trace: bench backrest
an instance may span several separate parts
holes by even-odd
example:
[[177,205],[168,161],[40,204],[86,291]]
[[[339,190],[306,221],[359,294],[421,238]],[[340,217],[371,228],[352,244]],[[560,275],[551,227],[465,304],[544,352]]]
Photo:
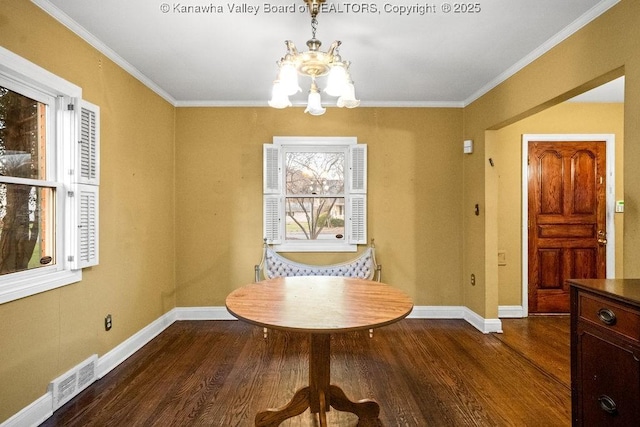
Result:
[[375,248],[372,244],[355,259],[343,263],[328,265],[317,265],[305,264],[293,261],[275,252],[269,245],[265,244],[264,247],[263,257],[260,263],[255,266],[255,281],[259,281],[261,275],[266,279],[280,277],[303,276],[332,276],[355,277],[363,279],[381,281],[381,266],[377,264],[375,257]]

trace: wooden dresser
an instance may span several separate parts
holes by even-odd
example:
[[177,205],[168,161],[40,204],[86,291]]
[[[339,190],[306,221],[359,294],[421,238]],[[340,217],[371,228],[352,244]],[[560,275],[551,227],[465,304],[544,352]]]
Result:
[[572,389],[572,417],[574,426],[640,426],[640,279],[584,279],[586,280],[568,280],[571,290],[571,367]]

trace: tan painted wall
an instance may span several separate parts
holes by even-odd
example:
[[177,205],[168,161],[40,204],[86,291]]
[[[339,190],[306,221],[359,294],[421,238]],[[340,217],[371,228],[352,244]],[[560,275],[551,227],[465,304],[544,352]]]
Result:
[[[285,111],[248,108],[174,108],[26,0],[2,0],[0,11],[0,41],[1,45],[84,88],[86,98],[102,108],[101,264],[86,272],[83,282],[0,306],[0,420],[6,419],[45,393],[48,382],[94,353],[102,355],[173,307],[221,305],[228,290],[252,280],[252,266],[259,259],[261,238],[261,145],[275,135],[352,135],[369,144],[369,235],[376,239],[385,279],[407,290],[419,305],[465,305],[486,318],[496,318],[499,296],[497,260],[498,236],[498,179],[488,171],[487,157],[494,155],[495,143],[484,138],[486,129],[499,129],[623,73],[626,77],[624,179],[625,183],[624,276],[640,276],[640,265],[634,258],[640,249],[640,174],[635,166],[640,158],[640,1],[626,0],[464,110],[365,108],[349,111],[331,109],[323,118],[306,117],[299,108]],[[461,154],[462,136],[475,140],[475,153],[466,157]],[[104,314],[114,314],[114,330],[103,332]],[[321,262],[336,261],[345,254],[327,255]],[[476,286],[469,285],[469,273],[476,273]],[[479,217],[472,212],[476,202],[481,207]]]
[[[497,318],[499,295],[497,258],[498,242],[498,191],[496,175],[491,172],[487,159],[495,155],[495,142],[492,135],[485,139],[485,131],[498,129],[552,106],[621,75],[625,75],[624,133],[625,138],[624,173],[625,209],[623,271],[624,277],[640,277],[640,264],[636,260],[640,247],[640,175],[636,166],[640,161],[640,51],[640,3],[636,0],[622,0],[621,2],[503,83],[464,109],[464,138],[475,139],[476,153],[464,159],[464,234],[463,249],[464,257],[463,278],[474,272],[478,278],[476,286],[467,285],[463,288],[465,305],[486,318]],[[485,208],[480,217],[472,216],[471,207],[479,200]]]
[[[104,354],[175,306],[174,285],[174,193],[173,152],[174,108],[28,1],[22,0],[2,0],[0,8],[0,45],[83,88],[84,98],[101,107],[101,120],[100,253],[100,265],[85,271],[82,282],[12,302],[0,305],[0,423],[45,394],[49,382],[93,354]],[[104,315],[113,314],[114,326],[110,332],[104,332]]]
[[[329,109],[322,118],[307,116],[299,107],[283,111],[264,108],[178,108],[177,113],[176,145],[177,235],[177,306],[221,306],[230,290],[253,280],[253,266],[260,261],[262,240],[262,143],[271,143],[273,136],[356,136],[361,143],[368,143],[368,235],[376,241],[378,261],[383,265],[383,280],[402,288],[415,298],[416,305],[459,305],[461,301],[460,285],[461,257],[461,178],[460,161],[462,157],[461,132],[462,109],[363,108],[352,110]],[[353,253],[342,254],[291,254],[292,258],[314,263],[337,262],[355,257]]]
[[[550,108],[532,116],[505,127],[495,132],[494,168],[491,173],[497,174],[498,196],[498,249],[505,251],[507,264],[498,268],[499,288],[499,305],[520,305],[522,301],[522,190],[522,134],[585,134],[615,134],[616,160],[615,164],[616,180],[616,200],[623,199],[624,108],[624,104],[591,104],[566,102]],[[623,214],[616,214],[614,218],[616,230],[616,276],[622,277],[623,243]]]

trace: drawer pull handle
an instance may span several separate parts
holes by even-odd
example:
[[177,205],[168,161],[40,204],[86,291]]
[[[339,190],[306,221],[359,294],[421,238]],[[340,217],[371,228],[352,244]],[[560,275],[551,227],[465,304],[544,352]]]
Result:
[[601,409],[611,415],[617,415],[618,411],[615,402],[610,397],[606,395],[601,395],[598,399],[599,404]]
[[611,310],[606,308],[603,308],[598,311],[598,316],[602,322],[608,325],[614,325],[616,322],[616,317],[615,313]]

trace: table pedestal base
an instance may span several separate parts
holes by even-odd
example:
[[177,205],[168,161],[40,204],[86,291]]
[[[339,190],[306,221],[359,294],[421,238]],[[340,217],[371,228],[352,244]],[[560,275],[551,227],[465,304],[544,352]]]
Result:
[[[323,398],[324,393],[321,393],[318,412],[320,426],[327,426],[326,413],[329,409],[326,405],[327,399],[330,403],[330,406],[339,411],[354,413],[359,418],[358,427],[377,427],[381,426],[379,418],[380,409],[378,403],[370,399],[365,399],[355,402],[348,399],[342,390],[338,386],[330,385],[327,396]],[[298,390],[288,404],[281,408],[275,409],[269,409],[261,412],[256,415],[255,422],[255,427],[275,427],[287,419],[302,414],[306,409],[310,407],[310,387],[308,386]]]
[[327,426],[326,413],[332,407],[336,410],[355,414],[359,417],[358,427],[381,427],[379,417],[380,408],[378,403],[370,399],[365,399],[355,402],[348,399],[342,389],[335,385],[330,385],[330,334],[311,334],[310,340],[309,373],[310,385],[298,390],[288,404],[278,409],[268,409],[257,414],[255,420],[255,427],[277,427],[285,420],[301,414],[308,408],[319,417],[319,423],[321,427]]

